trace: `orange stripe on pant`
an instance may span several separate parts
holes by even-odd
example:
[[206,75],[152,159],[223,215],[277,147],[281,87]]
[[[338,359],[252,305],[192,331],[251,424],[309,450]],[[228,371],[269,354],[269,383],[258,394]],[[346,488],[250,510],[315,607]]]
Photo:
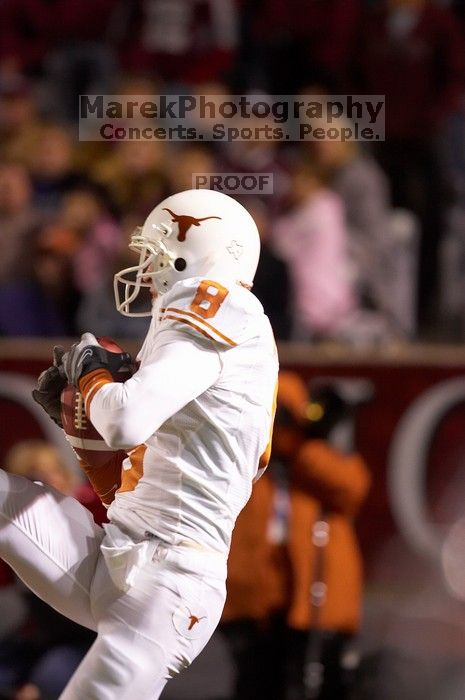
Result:
[[143,474],[143,460],[147,446],[142,444],[132,450],[128,455],[131,465],[130,469],[123,468],[121,475],[121,486],[118,490],[118,493],[133,491],[136,487]]

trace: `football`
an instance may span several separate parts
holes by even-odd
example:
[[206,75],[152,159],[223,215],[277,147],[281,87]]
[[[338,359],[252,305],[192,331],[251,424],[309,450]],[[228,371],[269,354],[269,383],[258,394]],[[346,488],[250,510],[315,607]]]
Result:
[[[86,463],[98,468],[105,466],[115,458],[115,451],[108,446],[85,414],[83,395],[72,384],[68,384],[63,390],[61,396],[61,415],[63,427],[68,441],[78,457]],[[111,338],[101,337],[97,339],[100,345],[110,352],[120,353],[124,352]],[[135,368],[125,367],[112,375],[115,382],[124,382],[132,376]]]

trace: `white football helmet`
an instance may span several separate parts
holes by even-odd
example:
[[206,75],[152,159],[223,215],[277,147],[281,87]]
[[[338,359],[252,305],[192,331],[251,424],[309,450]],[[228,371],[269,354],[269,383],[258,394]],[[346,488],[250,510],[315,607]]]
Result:
[[138,296],[142,287],[154,288],[160,294],[164,294],[179,280],[198,276],[214,279],[226,279],[252,287],[260,252],[260,240],[255,222],[245,208],[231,197],[215,191],[200,189],[185,191],[171,196],[158,205],[149,215],[143,226],[136,229],[131,238],[129,248],[140,254],[138,265],[119,271],[114,278],[114,289],[117,309],[125,316],[148,316],[152,311],[136,312],[130,310],[130,306]]

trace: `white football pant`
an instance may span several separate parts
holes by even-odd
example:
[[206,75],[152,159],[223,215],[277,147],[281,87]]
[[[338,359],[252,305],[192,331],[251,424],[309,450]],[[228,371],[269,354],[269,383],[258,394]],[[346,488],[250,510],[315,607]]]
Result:
[[182,545],[173,547],[165,545],[156,539],[135,542],[114,525],[105,526],[107,532],[95,524],[91,515],[79,502],[54,490],[0,470],[0,555],[32,591],[66,617],[97,632],[98,637],[61,695],[62,700],[157,700],[168,679],[190,664],[206,644],[219,622],[225,598],[226,559],[222,555]]

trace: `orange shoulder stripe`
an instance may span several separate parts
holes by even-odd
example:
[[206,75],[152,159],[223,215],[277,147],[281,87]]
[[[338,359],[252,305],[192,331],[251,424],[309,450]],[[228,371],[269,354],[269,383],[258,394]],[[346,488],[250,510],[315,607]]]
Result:
[[214,326],[210,324],[199,316],[190,312],[180,309],[173,307],[166,308],[166,312],[172,312],[186,316],[193,319],[207,328],[212,331],[226,342],[232,346],[238,346],[235,342],[215,328]]
[[210,340],[212,340],[212,337],[204,330],[192,322],[184,318],[171,315],[165,315],[164,318],[177,321],[184,324],[188,325],[196,330]]

